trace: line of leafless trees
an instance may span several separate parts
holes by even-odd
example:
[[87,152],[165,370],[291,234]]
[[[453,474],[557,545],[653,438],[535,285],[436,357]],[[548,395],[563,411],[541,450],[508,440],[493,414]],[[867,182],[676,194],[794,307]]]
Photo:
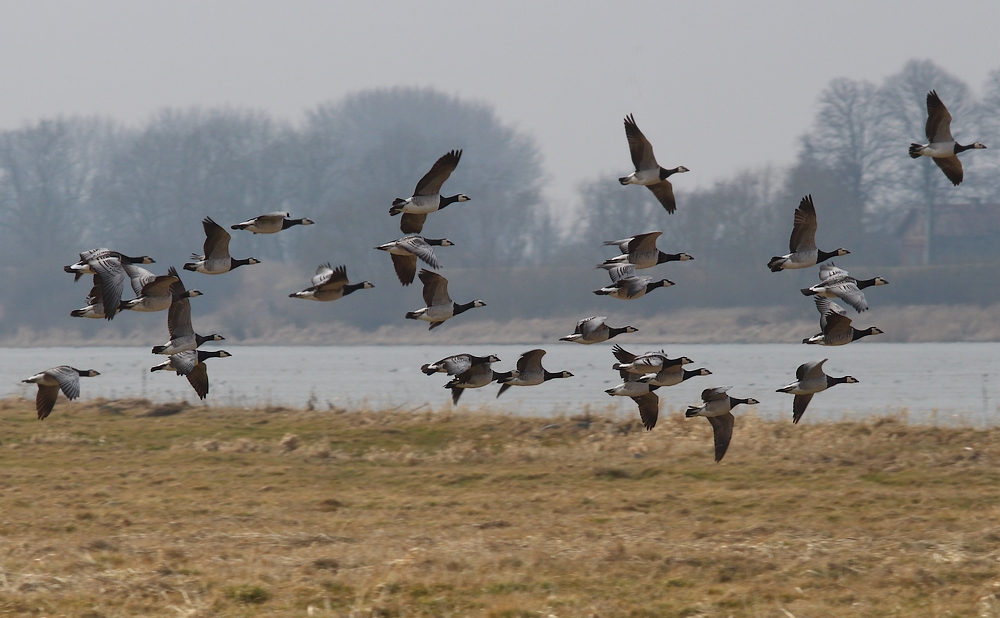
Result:
[[[347,263],[352,278],[375,280],[381,295],[377,302],[340,303],[336,317],[369,329],[397,320],[401,308],[419,304],[417,291],[398,287],[385,255],[371,248],[400,235],[396,219],[386,216],[391,198],[408,196],[430,162],[454,147],[466,152],[448,187],[473,197],[460,213],[430,217],[423,233],[430,237],[449,237],[459,245],[438,256],[468,287],[468,297],[485,297],[509,317],[585,312],[601,304],[589,291],[603,284],[604,272],[589,269],[606,256],[600,241],[654,229],[664,230],[663,249],[695,254],[696,262],[673,268],[688,290],[630,310],[659,311],[682,305],[767,305],[775,283],[757,268],[786,244],[792,210],[801,194],[813,193],[821,212],[822,236],[837,245],[857,247],[857,264],[893,264],[886,242],[909,207],[977,200],[1000,203],[1000,161],[994,148],[965,157],[966,180],[960,188],[951,187],[930,160],[910,161],[905,155],[909,141],[922,141],[926,91],[936,89],[953,112],[955,135],[1000,147],[1000,68],[992,73],[977,98],[966,85],[929,61],[912,61],[881,84],[836,78],[818,98],[815,125],[803,136],[798,161],[789,169],[764,168],[745,171],[708,189],[678,192],[679,211],[669,218],[645,191],[622,189],[614,178],[598,178],[581,186],[575,215],[553,212],[543,198],[545,169],[533,139],[503,124],[488,105],[460,100],[424,88],[366,91],[307,111],[299,123],[280,122],[263,113],[237,109],[166,110],[139,126],[126,126],[101,118],[46,118],[0,134],[0,337],[27,325],[98,329],[67,317],[85,294],[84,284],[73,285],[60,269],[84,249],[105,245],[130,254],[152,254],[162,266],[177,265],[202,247],[201,220],[206,214],[227,225],[275,209],[313,218],[319,225],[261,238],[242,233],[233,238],[233,253],[288,267],[214,278],[203,310],[220,310],[249,277],[286,277],[297,272],[304,281],[319,262]],[[279,322],[298,325],[329,318],[332,312],[281,298],[257,307]]]

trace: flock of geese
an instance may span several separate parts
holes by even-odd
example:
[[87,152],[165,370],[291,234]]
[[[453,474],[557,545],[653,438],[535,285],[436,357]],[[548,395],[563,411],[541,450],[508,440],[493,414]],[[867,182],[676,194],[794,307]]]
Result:
[[[171,371],[186,378],[202,400],[210,392],[206,360],[231,356],[225,350],[207,351],[198,349],[205,341],[222,341],[221,334],[196,334],[192,324],[190,299],[202,295],[197,289],[187,290],[173,266],[165,275],[155,275],[142,267],[155,262],[148,256],[133,257],[104,248],[81,252],[79,261],[63,268],[77,279],[85,275],[94,276],[86,307],[72,311],[71,316],[111,320],[121,311],[167,311],[168,342],[151,350],[168,358],[149,370]],[[438,159],[417,184],[411,197],[394,199],[389,216],[401,215],[400,230],[408,236],[374,247],[389,254],[401,285],[408,286],[417,278],[421,282],[424,307],[406,313],[404,318],[428,322],[431,330],[470,309],[487,306],[481,299],[458,304],[450,298],[447,279],[432,270],[441,268],[432,248],[453,246],[451,240],[420,237],[428,215],[453,204],[471,200],[466,194],[440,195],[443,186],[460,162],[463,150],[453,150]],[[821,251],[816,245],[817,215],[812,196],[806,195],[795,209],[788,254],[771,258],[767,265],[772,272],[819,266],[819,283],[800,292],[813,298],[820,317],[820,332],[801,343],[838,347],[883,332],[875,327],[857,330],[837,298],[859,313],[869,309],[863,289],[889,283],[881,277],[859,280],[827,260],[848,255],[848,250]],[[707,368],[685,369],[693,361],[686,357],[670,358],[663,350],[636,354],[614,344],[612,351],[622,383],[606,391],[608,395],[630,397],[637,404],[641,421],[648,431],[656,427],[659,405],[657,389],[673,386],[694,377],[713,375]],[[457,404],[464,390],[499,383],[498,397],[513,386],[536,386],[553,379],[574,377],[570,371],[550,372],[542,366],[545,349],[533,349],[521,354],[514,369],[500,373],[491,366],[501,360],[494,355],[455,354],[420,367],[425,375],[448,374],[453,404]],[[675,285],[668,279],[658,279],[637,273],[664,263],[694,260],[688,253],[666,254],[655,245],[662,232],[654,231],[603,243],[621,252],[597,265],[609,273],[610,283],[593,293],[621,300],[637,300],[656,289]],[[911,144],[910,157],[930,156],[955,186],[963,182],[962,164],[956,155],[966,150],[987,148],[981,142],[961,146],[950,133],[951,115],[934,90],[927,94],[927,145]],[[677,208],[670,176],[690,171],[682,165],[667,170],[657,163],[652,146],[629,114],[623,123],[635,171],[619,180],[620,184],[646,186],[669,214]],[[706,388],[701,395],[701,405],[687,407],[686,417],[705,416],[713,427],[716,462],[723,458],[732,439],[735,406],[759,404],[756,399],[729,396],[730,386]],[[183,266],[184,270],[216,276],[259,261],[253,257],[237,259],[229,254],[230,234],[208,216],[202,221],[205,234],[204,251]],[[60,390],[71,400],[80,396],[79,377],[94,377],[100,373],[64,365],[38,373],[22,381],[37,384],[36,408],[39,420],[50,415]],[[838,384],[859,382],[853,376],[831,377],[823,371],[824,359],[800,364],[793,382],[776,391],[794,395],[792,422],[798,424],[813,396]],[[349,283],[346,266],[319,265],[309,287],[289,297],[319,301],[333,301],[374,285],[369,282]],[[606,316],[591,316],[577,322],[574,332],[559,340],[588,345],[639,331],[631,325],[609,327]],[[315,222],[307,218],[292,219],[289,212],[274,212],[232,225],[231,229],[266,235]],[[126,283],[130,284],[136,298],[121,300]],[[418,260],[429,266],[417,272]]]

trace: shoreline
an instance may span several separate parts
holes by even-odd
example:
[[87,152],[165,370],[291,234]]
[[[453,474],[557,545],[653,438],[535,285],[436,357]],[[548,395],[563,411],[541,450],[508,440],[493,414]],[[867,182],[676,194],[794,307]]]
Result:
[[[479,319],[460,320],[429,333],[423,324],[394,324],[366,330],[336,321],[301,327],[280,323],[266,334],[226,338],[234,344],[247,345],[327,346],[331,345],[512,344],[557,343],[559,337],[572,333],[577,321],[586,315],[500,321]],[[640,330],[633,338],[648,342],[675,344],[797,343],[819,332],[818,315],[800,308],[774,307],[686,308],[648,318],[615,310],[629,307],[610,307],[605,312],[613,326],[631,324]],[[1000,304],[983,306],[916,305],[884,306],[860,314],[848,313],[857,329],[874,325],[886,332],[871,340],[886,343],[929,343],[1000,342]],[[78,329],[56,328],[39,331],[26,327],[0,339],[0,348],[115,346],[151,346],[162,342],[165,334],[158,331],[154,334],[137,329],[124,334],[117,332],[87,338]],[[225,319],[217,313],[200,317],[200,331],[225,333]]]

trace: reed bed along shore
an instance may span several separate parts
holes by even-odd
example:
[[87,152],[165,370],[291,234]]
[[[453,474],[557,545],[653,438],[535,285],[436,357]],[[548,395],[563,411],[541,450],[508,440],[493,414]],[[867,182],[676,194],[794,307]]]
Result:
[[10,398],[0,405],[0,614],[46,616],[547,616],[808,617],[845,616],[1000,616],[1000,430],[912,426],[898,419],[796,426],[739,415],[732,446],[722,464],[712,462],[711,429],[705,420],[666,415],[652,432],[644,432],[637,420],[589,414],[554,419],[528,418],[463,408],[418,411],[246,409],[157,405],[141,400],[60,403],[46,422],[35,420],[32,402]]
[[[573,332],[576,322],[587,313],[555,317],[494,320],[484,316],[473,316],[432,332],[413,323],[385,325],[372,330],[362,329],[335,319],[305,326],[286,323],[284,317],[264,309],[251,311],[252,301],[233,304],[243,321],[252,320],[236,335],[229,326],[235,319],[233,314],[222,312],[198,317],[199,331],[225,333],[228,342],[250,345],[536,344],[541,341],[552,341]],[[650,317],[617,313],[613,324],[633,324],[639,327],[644,340],[667,344],[798,343],[818,332],[818,317],[810,302],[797,307],[695,307],[672,310],[666,315]],[[988,305],[887,305],[855,319],[858,329],[874,324],[886,332],[875,340],[886,343],[968,342],[1000,342],[999,304]],[[39,331],[26,325],[0,338],[0,347],[103,346],[148,346],[162,343],[164,333],[141,324],[128,331],[108,330],[89,336],[80,329],[55,327]]]

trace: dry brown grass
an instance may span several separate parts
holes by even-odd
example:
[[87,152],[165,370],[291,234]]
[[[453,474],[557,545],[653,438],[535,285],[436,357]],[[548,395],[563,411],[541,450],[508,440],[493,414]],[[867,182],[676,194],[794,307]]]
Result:
[[709,425],[701,419],[663,418],[654,432],[643,432],[638,423],[591,417],[539,419],[469,411],[427,413],[159,408],[144,401],[59,403],[50,419],[38,423],[29,402],[10,400],[0,403],[0,614],[51,616],[491,616],[710,616],[809,617],[842,616],[1000,616],[1000,430],[914,427],[895,420],[795,426],[741,416],[729,454],[721,465],[712,463]]

